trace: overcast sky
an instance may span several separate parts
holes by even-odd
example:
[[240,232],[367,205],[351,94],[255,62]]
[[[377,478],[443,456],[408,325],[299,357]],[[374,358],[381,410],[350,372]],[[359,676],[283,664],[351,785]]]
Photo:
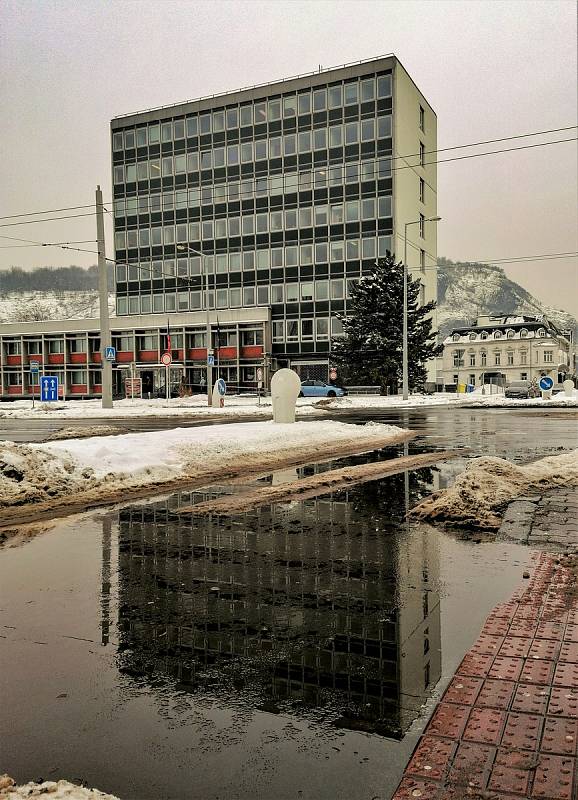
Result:
[[[116,0],[112,2],[24,0],[2,0],[0,7],[0,88],[3,164],[0,216],[93,203],[95,184],[102,184],[105,200],[110,198],[109,120],[118,114],[171,103],[389,53],[396,53],[437,112],[439,148],[576,124],[576,9],[573,0],[550,0],[543,2],[413,0],[254,2]],[[577,155],[576,141],[558,145],[439,165],[439,254],[464,261],[578,251],[576,215]],[[506,266],[507,274],[545,301],[578,314],[577,260],[571,259]],[[16,220],[0,220],[0,235],[55,242],[95,239],[93,215],[60,222],[5,227]],[[0,267],[96,263],[93,255],[46,248],[5,248],[15,242],[0,238]],[[576,136],[576,130],[557,135],[562,138]],[[511,142],[510,146],[553,138]]]

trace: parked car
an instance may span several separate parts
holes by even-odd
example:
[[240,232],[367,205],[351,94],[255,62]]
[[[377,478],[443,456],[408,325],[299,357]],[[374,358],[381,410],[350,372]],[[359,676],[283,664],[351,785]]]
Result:
[[301,383],[300,397],[344,397],[347,393],[345,390],[337,386],[317,380],[306,380]]
[[529,380],[516,380],[518,381],[513,381],[505,388],[505,397],[507,398],[526,399],[537,396],[536,393],[535,388]]

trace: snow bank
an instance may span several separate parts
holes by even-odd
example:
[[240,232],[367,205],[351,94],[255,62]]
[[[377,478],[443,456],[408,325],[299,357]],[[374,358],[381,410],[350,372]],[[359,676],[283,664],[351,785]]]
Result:
[[414,434],[394,426],[371,423],[355,425],[326,420],[312,423],[301,422],[283,425],[263,422],[184,428],[27,445],[0,441],[0,507],[4,513],[27,504],[45,504],[66,499],[69,504],[75,503],[125,499],[127,490],[169,487],[173,481],[195,481],[201,478],[214,480],[225,475],[235,475],[292,462],[300,463],[340,454],[362,452],[412,438]]
[[33,798],[42,797],[51,800],[119,800],[115,796],[104,793],[96,789],[89,789],[61,780],[57,782],[47,781],[40,783],[30,782],[24,785],[16,786],[14,780],[6,775],[2,775],[0,779],[0,800],[19,800],[23,798]]
[[520,467],[505,460],[493,457],[482,457],[471,460],[464,472],[458,476],[451,487],[433,495],[412,510],[411,516],[452,525],[485,529],[497,529],[501,523],[500,512],[506,503],[528,492],[539,494],[550,488],[569,485],[578,485],[578,450],[556,456],[551,456]]

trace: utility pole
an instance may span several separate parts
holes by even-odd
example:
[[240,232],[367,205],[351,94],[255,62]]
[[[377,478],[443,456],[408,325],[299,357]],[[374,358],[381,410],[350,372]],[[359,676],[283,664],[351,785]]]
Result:
[[97,185],[96,194],[96,213],[97,235],[98,266],[99,284],[100,326],[101,369],[102,375],[102,408],[113,409],[112,392],[112,363],[106,359],[106,348],[111,346],[111,336],[108,303],[108,293],[107,264],[105,254],[105,239],[102,194],[101,188]]

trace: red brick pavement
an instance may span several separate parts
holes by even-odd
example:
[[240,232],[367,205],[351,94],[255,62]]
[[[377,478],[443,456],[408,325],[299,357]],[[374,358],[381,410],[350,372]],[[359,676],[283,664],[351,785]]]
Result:
[[578,556],[541,553],[538,557],[528,584],[514,594],[511,600],[496,607],[489,616],[477,641],[465,656],[421,737],[392,800],[514,800],[524,798],[547,800],[578,800],[577,754],[578,748]]

